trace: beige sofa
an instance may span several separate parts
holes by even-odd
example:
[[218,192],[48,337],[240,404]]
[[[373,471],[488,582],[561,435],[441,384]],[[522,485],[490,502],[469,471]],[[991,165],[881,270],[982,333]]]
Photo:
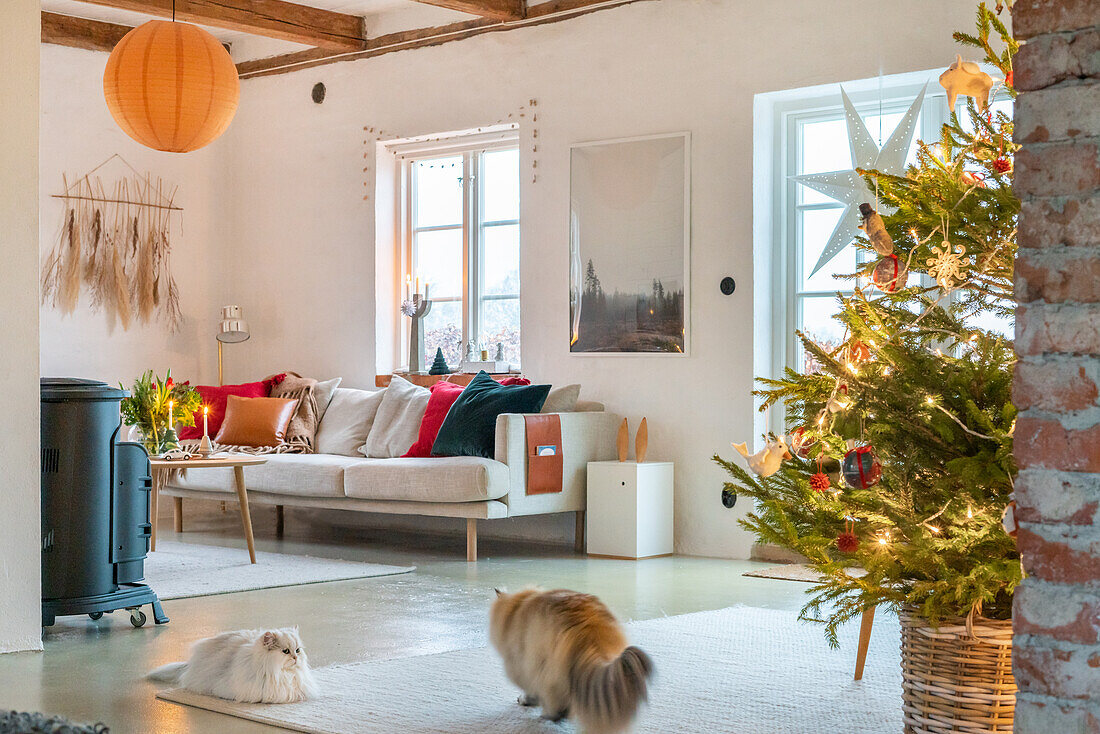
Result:
[[[497,416],[494,459],[471,457],[373,459],[329,454],[277,454],[269,456],[266,464],[246,468],[244,475],[250,503],[275,504],[282,519],[281,507],[288,506],[396,514],[467,518],[467,561],[476,561],[477,522],[525,515],[576,512],[578,551],[583,550],[584,513],[586,506],[586,470],[588,461],[610,460],[616,455],[615,438],[620,417],[601,411],[559,413],[562,433],[563,485],[561,493],[528,495],[526,491],[527,452],[524,416],[515,413]],[[161,494],[175,497],[230,500],[236,497],[233,470],[218,468],[187,471],[186,476],[162,488]]]

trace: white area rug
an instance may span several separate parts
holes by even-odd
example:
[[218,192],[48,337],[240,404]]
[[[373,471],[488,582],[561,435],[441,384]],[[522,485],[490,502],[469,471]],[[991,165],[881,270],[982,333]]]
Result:
[[[882,614],[876,623],[863,681],[852,681],[857,624],[843,629],[841,651],[829,650],[820,627],[797,622],[794,613],[737,606],[726,609],[629,624],[629,637],[654,657],[657,673],[649,701],[635,729],[640,733],[809,734],[815,732],[843,732],[847,734],[880,734],[902,731],[898,624],[895,617]],[[519,692],[507,682],[495,652],[484,648],[408,658],[331,666],[315,671],[323,692],[318,700],[288,705],[239,704],[173,689],[160,694],[161,698],[288,729],[316,734],[378,733],[439,734],[565,734],[576,731],[572,723],[552,724],[538,720],[538,709],[525,709],[514,703]]]
[[145,563],[145,579],[162,601],[167,600],[322,582],[400,574],[412,571],[415,567],[394,566],[273,553],[256,552],[257,564],[252,564],[246,549],[202,545],[159,540],[157,550],[148,554]]

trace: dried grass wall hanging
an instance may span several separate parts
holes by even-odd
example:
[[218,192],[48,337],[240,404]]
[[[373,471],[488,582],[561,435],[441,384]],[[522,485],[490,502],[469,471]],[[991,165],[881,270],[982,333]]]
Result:
[[[171,273],[170,261],[173,214],[183,210],[174,203],[177,187],[169,187],[160,179],[141,174],[117,154],[71,184],[63,174],[64,193],[52,195],[64,202],[64,212],[58,241],[46,258],[42,270],[42,303],[50,304],[65,314],[74,313],[82,294],[86,294],[94,311],[103,310],[112,330],[117,324],[127,331],[134,322],[149,323],[159,318],[172,332],[178,328],[181,318],[178,288]],[[95,173],[116,158],[129,169],[129,173],[107,185]]]

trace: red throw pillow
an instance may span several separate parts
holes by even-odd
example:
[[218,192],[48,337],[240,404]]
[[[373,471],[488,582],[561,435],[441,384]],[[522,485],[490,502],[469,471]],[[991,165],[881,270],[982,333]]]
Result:
[[[249,398],[268,397],[271,386],[270,380],[236,385],[210,386],[196,385],[195,388],[200,395],[203,405],[209,407],[208,422],[209,434],[212,440],[218,434],[225,416],[227,399],[231,395]],[[203,437],[203,414],[201,406],[194,414],[195,426],[181,428],[178,435],[181,440],[197,440]]]
[[518,385],[523,386],[531,385],[530,379],[519,377],[508,377],[498,381],[501,385],[508,386]]
[[463,390],[463,386],[452,383],[440,381],[433,384],[429,388],[431,392],[420,427],[417,440],[402,458],[426,458],[431,457],[431,451],[439,431],[449,410]]

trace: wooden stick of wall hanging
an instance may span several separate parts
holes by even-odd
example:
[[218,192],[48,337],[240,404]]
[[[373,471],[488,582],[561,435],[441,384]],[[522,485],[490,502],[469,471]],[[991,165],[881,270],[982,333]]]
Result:
[[[65,202],[58,240],[44,261],[42,271],[42,301],[69,315],[76,310],[82,293],[87,295],[92,311],[104,311],[112,330],[116,324],[127,330],[134,321],[149,323],[159,317],[172,332],[178,327],[181,319],[178,289],[170,269],[172,213],[184,211],[174,203],[177,188],[139,172],[116,153],[71,184],[63,173],[64,193],[51,195]],[[125,165],[130,173],[107,184],[95,173],[115,159]]]

